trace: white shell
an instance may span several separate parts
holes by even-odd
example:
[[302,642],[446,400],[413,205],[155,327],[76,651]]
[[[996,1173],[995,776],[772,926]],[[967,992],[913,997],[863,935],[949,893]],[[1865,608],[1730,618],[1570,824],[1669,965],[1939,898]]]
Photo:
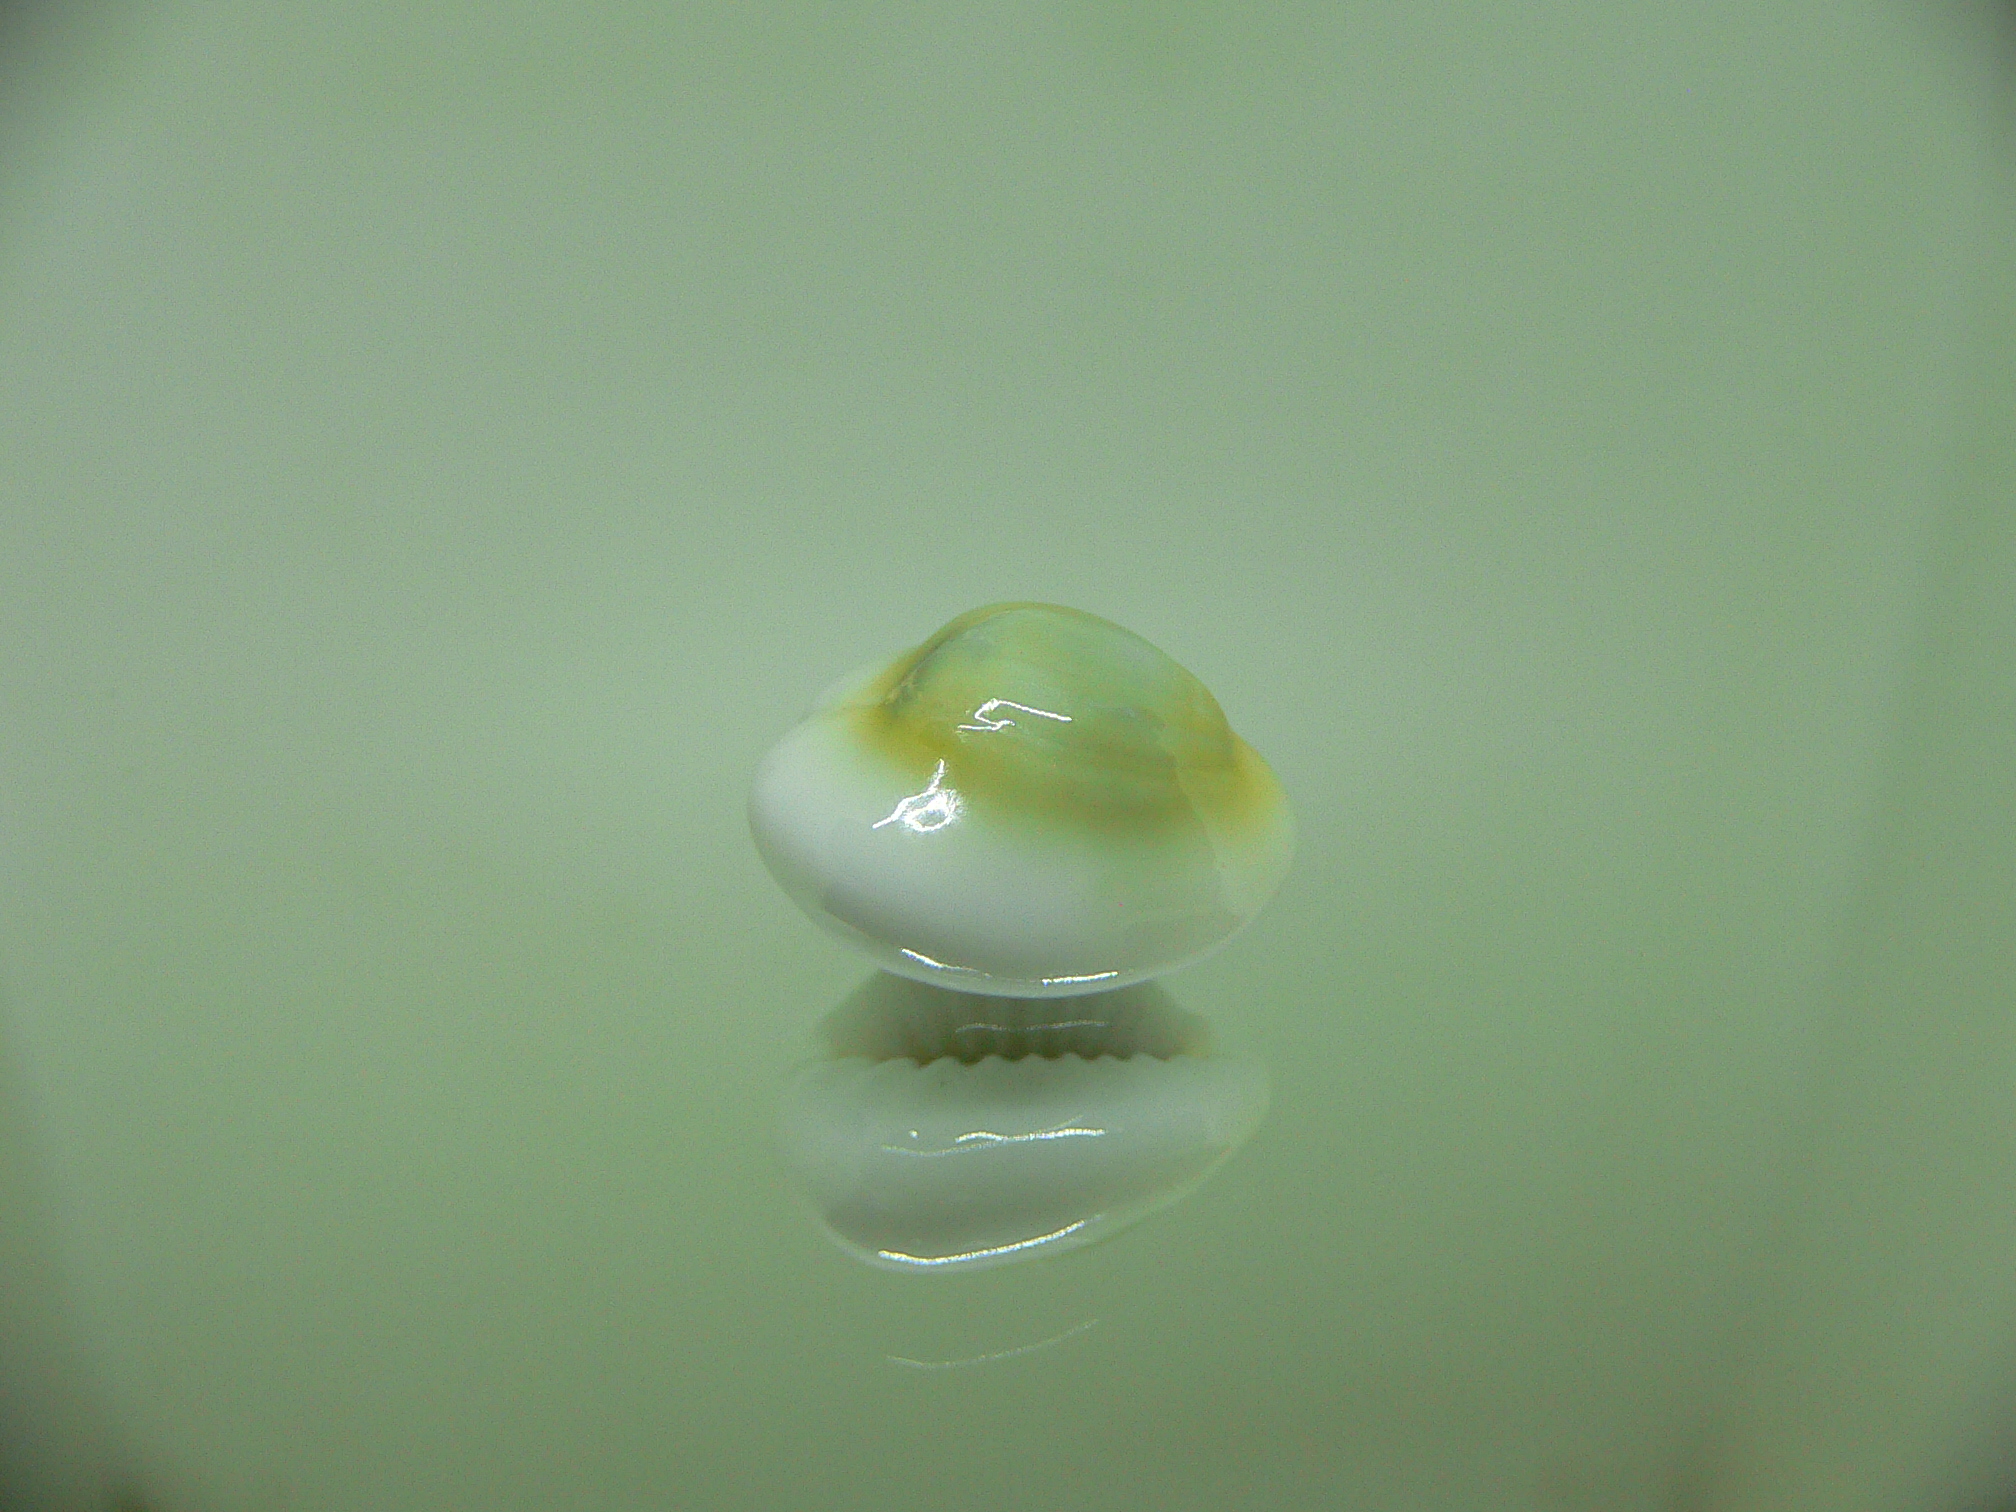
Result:
[[867,951],[885,969],[963,991],[1029,997],[1064,996],[1134,983],[1210,953],[1256,913],[1284,877],[1293,848],[1292,815],[1271,770],[1232,733],[1202,684],[1144,641],[1101,619],[1048,605],[1005,605],[972,612],[883,670],[847,676],[759,764],[748,807],[753,836],[773,876],[813,919]]
[[[846,1056],[808,1066],[792,1083],[784,1100],[783,1141],[788,1165],[833,1237],[851,1254],[879,1268],[920,1274],[979,1269],[1063,1252],[1106,1236],[1187,1194],[1254,1132],[1268,1105],[1266,1074],[1253,1060],[1199,1052],[1168,1055],[989,1055],[974,1061]],[[961,1019],[987,1018],[1011,999],[980,1000],[882,976],[863,990],[881,1016],[932,1009],[919,993],[968,1004],[944,1010]],[[1025,1021],[1007,1027],[1027,1043],[1044,1025]],[[1072,1035],[1069,1018],[1057,1032]]]

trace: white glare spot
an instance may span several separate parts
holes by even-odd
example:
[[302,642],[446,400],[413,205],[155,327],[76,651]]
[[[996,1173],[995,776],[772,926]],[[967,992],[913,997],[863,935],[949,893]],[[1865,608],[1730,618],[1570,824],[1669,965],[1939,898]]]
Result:
[[899,800],[889,815],[871,825],[871,829],[880,829],[892,823],[899,823],[916,833],[928,833],[944,828],[958,817],[962,806],[958,791],[942,786],[947,764],[941,758],[926,789]]
[[1039,978],[1042,985],[1051,986],[1086,983],[1110,979],[1119,975],[1118,968],[1090,974]]
[[[881,1147],[886,1153],[925,1158],[937,1158],[979,1148],[1030,1143],[1061,1139],[1103,1137],[1108,1131],[1102,1127],[1080,1125],[1070,1121],[1046,1129],[1016,1134],[1003,1134],[989,1130],[976,1130],[956,1136],[949,1147],[940,1149],[917,1149],[899,1145],[885,1145]],[[917,1130],[909,1130],[911,1139],[920,1138]]]
[[899,947],[899,952],[904,956],[923,965],[938,970],[976,976],[985,975],[972,968],[943,962],[917,951],[904,947]]
[[1104,1128],[1075,1126],[1061,1126],[1056,1128],[1013,1135],[1005,1135],[990,1131],[972,1131],[958,1136],[953,1143],[963,1145],[976,1141],[998,1144],[1010,1144],[1076,1137],[1100,1137],[1107,1132]]
[[926,1257],[885,1249],[876,1251],[880,1258],[903,1264],[924,1267],[933,1267],[993,1257],[1025,1250],[1066,1237],[1085,1227],[1090,1219],[1081,1219],[1052,1232],[1008,1244],[948,1255]]
[[990,732],[1013,726],[1017,722],[1011,717],[993,718],[995,710],[1002,708],[1014,709],[1022,713],[1062,723],[1072,722],[1071,716],[1017,703],[1005,699],[993,698],[981,704],[972,715],[973,723],[960,724],[957,729],[975,732]]

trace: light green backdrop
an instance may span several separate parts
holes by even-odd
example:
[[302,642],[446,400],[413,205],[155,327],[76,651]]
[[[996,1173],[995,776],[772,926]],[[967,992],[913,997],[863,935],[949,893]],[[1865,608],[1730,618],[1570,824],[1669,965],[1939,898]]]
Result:
[[[0,207],[0,960],[14,1321],[82,1454],[99,1440],[157,1508],[1664,1508],[1692,1464],[1757,1220],[1773,1193],[1869,838],[1939,494],[1956,442],[1991,123],[1979,17],[1890,3],[1729,5],[276,6],[190,2],[125,11],[36,41],[63,72],[13,81]],[[798,916],[760,870],[741,818],[750,766],[823,682],[981,602],[1027,596],[1116,618],[1196,670],[1295,795],[1303,852],[1271,912],[1172,990],[1272,1066],[1275,1110],[1251,1146],[1188,1204],[1083,1255],[965,1278],[897,1278],[854,1267],[792,1202],[771,1149],[772,1101],[810,1026],[865,970]],[[89,1480],[48,1454],[18,1474]],[[890,1360],[1004,1359],[934,1372]]]

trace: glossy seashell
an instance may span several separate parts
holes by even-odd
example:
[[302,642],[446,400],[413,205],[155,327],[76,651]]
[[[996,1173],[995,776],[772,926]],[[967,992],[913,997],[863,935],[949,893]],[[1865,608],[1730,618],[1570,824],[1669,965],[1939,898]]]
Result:
[[961,994],[883,973],[828,1019],[829,1056],[801,1070],[785,1094],[782,1123],[785,1160],[832,1237],[853,1256],[881,1269],[925,1274],[979,1269],[1059,1254],[1102,1238],[1185,1196],[1249,1137],[1267,1110],[1267,1077],[1254,1061],[1212,1053],[1200,1021],[1176,1008],[1157,984],[1146,984],[1056,1004]]
[[1121,986],[1190,962],[1218,947],[1257,913],[1285,876],[1294,844],[1287,797],[1261,756],[1233,733],[1216,701],[1197,679],[1142,638],[1091,614],[1044,604],[1002,604],[969,612],[882,669],[842,680],[761,762],[748,806],[753,837],[773,876],[813,919],[868,951],[886,969],[963,991],[1014,996],[1060,996]]

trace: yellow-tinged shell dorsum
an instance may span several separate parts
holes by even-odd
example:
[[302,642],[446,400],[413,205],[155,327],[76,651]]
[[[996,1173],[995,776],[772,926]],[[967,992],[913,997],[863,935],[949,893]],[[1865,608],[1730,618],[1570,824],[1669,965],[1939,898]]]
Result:
[[846,680],[768,754],[757,771],[749,812],[758,850],[787,892],[818,921],[862,946],[888,969],[962,990],[1020,996],[1061,996],[1135,982],[1208,954],[1255,914],[1277,887],[1292,855],[1292,821],[1285,795],[1263,759],[1231,731],[1215,699],[1196,678],[1143,639],[1101,618],[1058,606],[1016,603],[972,610],[880,671]]

